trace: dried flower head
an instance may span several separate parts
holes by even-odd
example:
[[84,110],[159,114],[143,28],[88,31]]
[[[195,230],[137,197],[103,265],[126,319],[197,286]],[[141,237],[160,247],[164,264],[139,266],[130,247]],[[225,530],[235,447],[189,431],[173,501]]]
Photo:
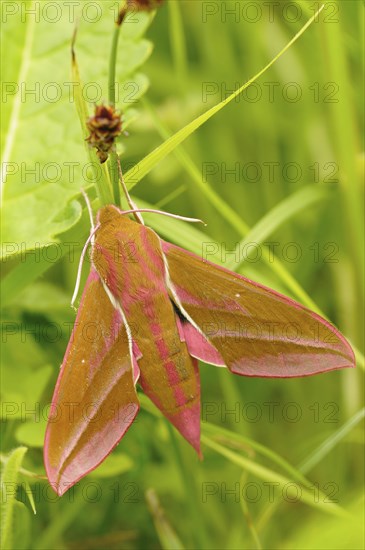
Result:
[[127,0],[127,5],[129,10],[148,11],[150,11],[157,8],[164,1],[162,0]]
[[122,128],[121,115],[117,112],[113,106],[97,105],[95,108],[94,116],[89,118],[86,124],[90,134],[87,140],[90,146],[97,148],[97,154],[101,163],[103,163],[108,159],[108,154],[113,147],[115,138],[121,133]]

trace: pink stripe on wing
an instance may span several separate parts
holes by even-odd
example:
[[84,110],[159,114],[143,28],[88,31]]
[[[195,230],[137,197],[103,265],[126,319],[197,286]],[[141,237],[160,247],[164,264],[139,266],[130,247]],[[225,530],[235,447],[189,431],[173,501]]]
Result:
[[[180,381],[179,373],[178,372],[173,361],[169,361],[164,364],[164,366],[168,376],[169,381],[169,385],[173,387],[178,385]],[[174,388],[174,392],[176,393],[176,388]]]

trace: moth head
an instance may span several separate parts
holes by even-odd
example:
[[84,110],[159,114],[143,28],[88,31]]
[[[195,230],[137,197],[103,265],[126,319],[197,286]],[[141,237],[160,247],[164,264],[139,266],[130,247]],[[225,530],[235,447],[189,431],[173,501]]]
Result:
[[115,219],[121,215],[121,212],[116,206],[112,205],[108,205],[103,207],[98,211],[97,219],[98,223],[102,226],[106,224]]

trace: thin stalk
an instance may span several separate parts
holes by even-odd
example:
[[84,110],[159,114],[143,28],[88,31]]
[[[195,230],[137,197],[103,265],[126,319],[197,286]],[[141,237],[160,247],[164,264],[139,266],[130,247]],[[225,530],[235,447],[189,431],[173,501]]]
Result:
[[[362,421],[365,415],[365,409],[363,408],[354,415],[333,434],[330,436],[306,457],[297,467],[301,473],[306,474],[309,472],[332,451],[334,447],[338,445],[351,431],[358,423]],[[267,506],[258,521],[258,530],[262,531],[279,507],[281,503],[277,501]]]
[[332,434],[326,439],[314,450],[298,465],[298,469],[305,474],[306,474],[316,466],[323,458],[327,456],[332,449],[347,436],[354,427],[364,419],[365,415],[365,408],[363,408],[354,415],[333,434]]
[[[89,115],[87,106],[81,91],[83,89],[77,60],[75,47],[77,34],[77,28],[76,28],[73,35],[71,46],[71,61],[72,79],[75,86],[75,104],[81,127],[85,145],[92,169],[94,182],[100,203],[100,205],[110,204],[112,201],[112,187],[108,171],[105,164],[101,164],[94,149],[89,147],[86,142],[89,132],[87,128],[87,120]],[[100,167],[102,171],[97,170],[96,167]]]
[[109,157],[109,171],[113,189],[114,201],[117,206],[121,206],[121,199],[119,186],[119,182],[117,166],[118,156],[116,152],[112,150]]
[[[117,60],[118,44],[120,33],[120,29],[126,13],[125,2],[122,3],[114,30],[111,47],[109,62],[108,91],[109,104],[113,106],[115,105],[116,66]],[[119,173],[117,163],[119,159],[115,150],[110,153],[109,167],[110,177],[112,182],[114,201],[117,206],[121,206],[121,201],[119,185],[119,179],[118,175]]]
[[187,61],[186,44],[185,40],[183,22],[182,23],[181,8],[179,2],[168,2],[169,14],[169,33],[175,73],[179,86],[180,90],[185,91],[187,83]]
[[117,23],[115,26],[112,41],[109,63],[108,89],[108,95],[109,103],[114,106],[115,104],[115,79],[116,71],[117,51],[120,32],[120,24]]
[[[254,524],[245,498],[241,498],[240,501],[241,508],[251,534],[256,550],[262,550],[262,545],[259,538],[257,531]],[[240,482],[241,488],[246,482],[248,477],[247,472],[243,472]]]

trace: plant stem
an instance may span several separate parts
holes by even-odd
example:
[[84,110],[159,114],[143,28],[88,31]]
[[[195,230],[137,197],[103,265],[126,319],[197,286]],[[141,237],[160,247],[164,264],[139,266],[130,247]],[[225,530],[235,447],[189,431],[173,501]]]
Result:
[[[254,542],[254,547],[258,550],[262,550],[262,546],[256,529],[251,516],[247,503],[245,498],[241,498],[240,501],[241,508]],[[240,482],[240,486],[244,486],[247,481],[247,472],[243,472]]]
[[187,84],[187,57],[185,37],[181,13],[181,8],[178,2],[168,2],[169,14],[169,27],[170,41],[173,58],[174,68],[176,77],[179,83],[179,89],[185,93]]
[[[114,30],[110,54],[109,64],[108,93],[109,104],[113,106],[115,105],[115,95],[117,51],[121,25],[124,18],[124,16],[118,18]],[[114,201],[117,206],[121,205],[117,160],[117,155],[116,151],[112,151],[110,155],[109,166],[110,177],[112,182]],[[123,12],[124,2],[123,1],[120,10],[121,15]]]
[[[93,175],[93,180],[101,206],[108,204],[112,201],[112,191],[109,173],[105,165],[106,164],[101,164],[96,154],[95,150],[87,146],[86,141],[89,132],[88,131],[86,123],[89,115],[87,106],[81,90],[83,89],[75,49],[75,45],[77,33],[77,29],[76,28],[72,39],[71,54],[71,60],[72,80],[75,85],[75,104],[79,119],[86,149]],[[96,167],[101,167],[101,171],[97,170]]]
[[115,76],[116,70],[117,50],[119,38],[120,30],[120,25],[116,24],[114,30],[111,48],[109,63],[108,91],[109,104],[115,105]]
[[112,183],[114,199],[114,201],[117,206],[121,206],[121,200],[119,186],[119,182],[117,164],[117,154],[114,150],[110,155],[109,160],[109,168],[110,176]]

